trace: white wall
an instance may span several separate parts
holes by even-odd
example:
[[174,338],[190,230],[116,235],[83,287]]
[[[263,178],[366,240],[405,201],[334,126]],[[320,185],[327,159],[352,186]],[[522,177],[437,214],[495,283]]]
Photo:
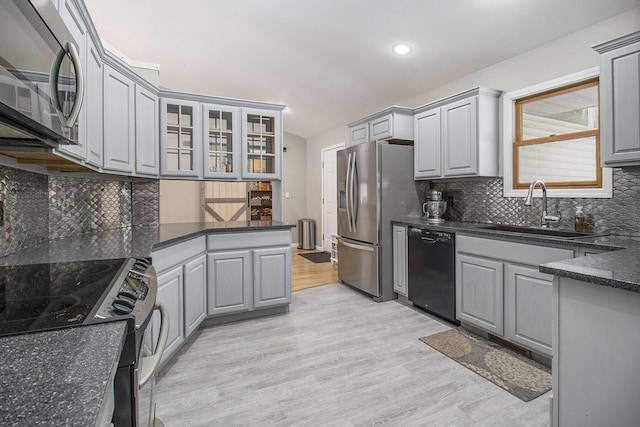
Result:
[[[598,65],[598,55],[590,46],[639,30],[640,26],[640,7],[617,16],[502,62],[498,63],[472,74],[416,96],[393,104],[414,108],[477,86],[484,86],[508,92],[594,67]],[[307,139],[307,190],[309,195],[307,203],[307,216],[321,224],[321,149],[348,140],[349,135],[346,125]]]
[[[290,224],[296,225],[299,219],[307,218],[307,206],[308,202],[307,187],[307,143],[306,139],[284,131],[284,146],[287,150],[283,154],[283,187],[282,191],[284,199],[283,204],[283,222]],[[297,243],[298,239],[297,232],[294,228],[292,235],[292,243]],[[288,191],[289,199],[285,198]]]

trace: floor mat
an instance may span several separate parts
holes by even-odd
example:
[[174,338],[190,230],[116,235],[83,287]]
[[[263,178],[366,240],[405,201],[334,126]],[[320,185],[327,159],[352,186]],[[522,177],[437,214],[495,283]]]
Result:
[[551,389],[551,369],[530,359],[460,328],[420,338],[423,342],[481,376],[526,402],[531,400],[545,393]]
[[330,254],[327,252],[313,252],[315,253],[310,253],[298,254],[301,256],[315,263],[321,263],[330,262]]

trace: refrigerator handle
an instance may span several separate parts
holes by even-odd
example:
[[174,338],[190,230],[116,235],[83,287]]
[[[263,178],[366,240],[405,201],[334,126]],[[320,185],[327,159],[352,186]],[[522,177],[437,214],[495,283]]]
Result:
[[352,224],[350,206],[351,193],[350,185],[351,163],[351,159],[352,153],[348,153],[347,169],[346,176],[345,190],[346,192],[346,207],[349,232],[353,232],[352,228]]
[[351,179],[351,183],[352,191],[351,189],[352,201],[352,206],[351,213],[353,224],[353,232],[356,232],[357,227],[359,200],[359,196],[358,192],[359,186],[359,181],[357,164],[356,159],[356,152],[353,153]]
[[343,245],[353,249],[365,251],[370,252],[374,252],[374,248],[370,246],[361,245],[355,244],[345,241],[345,239],[339,238],[340,241]]

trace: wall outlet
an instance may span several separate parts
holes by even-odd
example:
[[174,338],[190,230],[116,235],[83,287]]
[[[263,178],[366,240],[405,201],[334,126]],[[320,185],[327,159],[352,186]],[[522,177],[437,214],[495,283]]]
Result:
[[447,199],[447,206],[450,207],[454,207],[454,197],[452,196],[448,196]]

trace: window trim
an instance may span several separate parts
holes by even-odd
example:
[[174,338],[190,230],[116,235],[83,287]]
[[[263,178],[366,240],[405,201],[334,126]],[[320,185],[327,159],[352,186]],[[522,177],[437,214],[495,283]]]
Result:
[[[501,141],[503,153],[503,197],[525,197],[528,189],[512,189],[514,180],[513,157],[514,144],[516,132],[516,111],[515,101],[521,99],[537,95],[566,86],[574,85],[598,78],[600,73],[599,66],[590,69],[575,73],[525,88],[503,94],[501,98],[502,114],[502,130]],[[548,188],[547,197],[564,198],[611,198],[613,194],[613,178],[612,169],[602,167],[602,188]],[[537,189],[536,197],[540,195],[541,190]]]

